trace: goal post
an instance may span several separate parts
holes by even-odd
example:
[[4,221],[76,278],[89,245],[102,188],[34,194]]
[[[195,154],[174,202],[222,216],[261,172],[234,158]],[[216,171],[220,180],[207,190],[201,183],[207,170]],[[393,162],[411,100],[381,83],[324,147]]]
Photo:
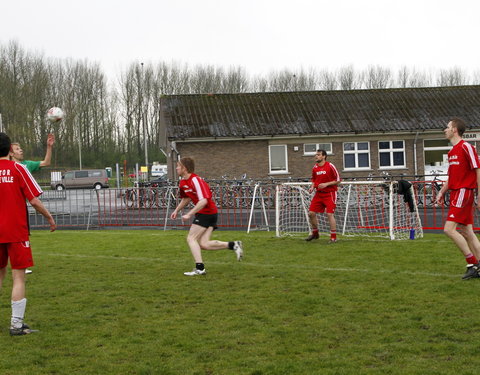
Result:
[[[346,181],[339,185],[337,195],[337,207],[335,213],[337,226],[336,231],[343,236],[362,236],[386,238],[393,240],[423,238],[423,232],[420,217],[411,185],[408,189],[411,200],[407,199],[408,193],[399,194],[402,190],[399,181]],[[308,191],[312,183],[306,182],[284,183],[276,186],[276,236],[297,235],[307,235],[311,230],[308,218],[309,207],[313,194]],[[326,215],[320,214],[318,217],[320,233],[329,234],[330,230]]]

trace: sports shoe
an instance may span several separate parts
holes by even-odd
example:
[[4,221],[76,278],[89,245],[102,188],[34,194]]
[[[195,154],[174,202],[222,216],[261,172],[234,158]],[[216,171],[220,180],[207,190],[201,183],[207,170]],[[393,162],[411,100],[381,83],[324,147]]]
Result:
[[10,327],[10,334],[11,336],[15,336],[26,335],[31,333],[38,332],[38,330],[33,330],[26,324],[21,324],[23,325],[19,328]]
[[187,276],[193,276],[202,275],[206,275],[206,270],[200,270],[195,268],[190,272],[184,272],[184,275]]
[[26,269],[25,272],[25,274],[31,274],[33,271],[29,269]]
[[338,240],[336,239],[330,239],[328,242],[328,244],[334,244],[338,242]]
[[314,239],[318,239],[319,237],[319,235],[317,231],[316,233],[312,233],[304,240],[308,241],[312,241]]
[[241,261],[243,257],[243,246],[242,241],[234,241],[234,250],[238,261]]
[[467,266],[467,268],[466,272],[462,278],[464,280],[470,279],[473,278],[480,278],[480,273],[479,275],[480,267],[480,263],[478,263],[476,264]]

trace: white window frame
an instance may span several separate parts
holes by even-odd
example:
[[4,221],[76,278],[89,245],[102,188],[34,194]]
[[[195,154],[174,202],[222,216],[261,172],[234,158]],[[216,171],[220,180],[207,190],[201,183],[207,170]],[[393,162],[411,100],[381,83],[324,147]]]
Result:
[[[385,140],[381,140],[383,141],[378,141],[378,162],[379,168],[380,170],[391,169],[405,169],[406,167],[406,158],[405,141],[403,140],[390,140],[392,141]],[[394,160],[393,156],[394,152],[402,152],[403,154],[403,158],[404,164],[402,165],[393,165],[393,160]],[[380,164],[381,160],[380,155],[382,153],[389,153],[390,155],[390,165],[388,166],[381,166]],[[387,149],[380,149],[380,143],[382,142],[389,142],[389,148]],[[402,142],[404,147],[400,148],[393,148],[393,142]]]
[[[317,150],[320,149],[324,149],[327,151],[327,155],[331,155],[333,154],[333,150],[332,143],[324,142],[320,143],[305,143],[303,146],[303,155],[306,156],[311,156],[315,155]],[[306,152],[305,150],[305,146],[308,145],[315,145],[315,151],[311,152]],[[328,145],[329,145],[330,150],[328,150],[323,146]]]
[[[286,144],[282,144],[278,145],[269,145],[269,174],[282,174],[289,173],[288,170],[288,153],[287,151],[288,149]],[[272,170],[272,152],[271,154],[272,147],[282,147],[284,148],[285,162],[285,169],[281,170]]]
[[[347,171],[370,170],[371,170],[370,144],[370,142],[368,141],[361,141],[355,142],[345,142],[342,144],[343,156],[343,160],[344,170]],[[365,154],[365,152],[368,156],[368,167],[358,167],[359,164],[358,159],[358,155],[361,154]],[[345,159],[345,155],[350,155],[352,154],[356,155],[355,156],[355,167],[346,167]],[[348,143],[352,143],[356,146],[354,150],[345,150],[345,144],[347,144]],[[358,150],[358,144],[360,144],[361,143],[365,143],[369,146],[367,150]]]
[[[427,156],[427,152],[432,151],[445,151],[444,155],[445,154],[449,154],[448,153],[452,148],[453,146],[449,143],[445,146],[425,146],[425,143],[429,141],[436,141],[440,140],[445,141],[445,139],[437,139],[434,138],[430,139],[424,139],[423,142],[424,163],[425,172],[427,169],[427,167],[438,168],[439,166],[433,166],[426,165]],[[448,162],[447,160],[447,164],[448,166]],[[442,162],[444,161],[439,161]]]

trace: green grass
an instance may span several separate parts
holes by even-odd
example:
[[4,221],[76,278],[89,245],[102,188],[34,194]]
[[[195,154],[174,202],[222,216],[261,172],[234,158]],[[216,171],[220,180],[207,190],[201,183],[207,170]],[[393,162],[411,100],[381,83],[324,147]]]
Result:
[[335,245],[326,245],[326,238],[308,243],[297,238],[276,239],[271,231],[251,233],[221,231],[214,234],[216,240],[244,240],[246,255],[244,262],[236,262],[233,253],[227,251],[203,252],[208,274],[204,277],[187,278],[182,274],[194,266],[185,241],[186,231],[130,231],[35,231],[30,238],[36,263],[33,274],[27,276],[27,323],[41,332],[23,337],[9,337],[8,330],[10,311],[10,274],[5,281],[0,307],[1,374],[289,374],[475,374],[478,370],[480,333],[477,327],[476,289],[480,288],[480,280],[461,281],[465,261],[444,235],[428,235],[422,240],[399,242],[343,239]]

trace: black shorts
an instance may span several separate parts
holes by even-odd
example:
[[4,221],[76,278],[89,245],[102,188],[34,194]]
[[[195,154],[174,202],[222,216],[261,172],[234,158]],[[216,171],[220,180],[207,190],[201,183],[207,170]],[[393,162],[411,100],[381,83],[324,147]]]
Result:
[[205,228],[214,227],[212,228],[217,229],[217,224],[218,214],[203,214],[197,213],[194,218],[193,223],[194,224],[201,226]]

